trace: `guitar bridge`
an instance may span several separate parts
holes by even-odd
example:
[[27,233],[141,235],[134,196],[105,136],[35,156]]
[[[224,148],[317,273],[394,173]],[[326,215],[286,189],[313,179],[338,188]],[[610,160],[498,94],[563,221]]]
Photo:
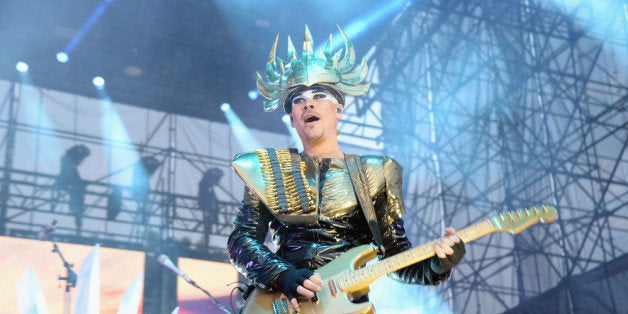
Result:
[[288,301],[284,298],[279,298],[272,301],[273,313],[274,314],[289,314],[289,308]]

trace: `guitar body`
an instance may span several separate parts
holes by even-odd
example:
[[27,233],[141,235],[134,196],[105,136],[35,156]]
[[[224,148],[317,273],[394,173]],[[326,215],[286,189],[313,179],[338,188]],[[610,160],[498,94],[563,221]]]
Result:
[[[322,291],[317,293],[318,300],[315,303],[308,299],[299,299],[299,309],[298,313],[310,314],[311,313],[354,313],[358,314],[367,313],[374,313],[374,309],[373,304],[368,302],[358,303],[352,303],[350,299],[368,293],[368,286],[364,289],[356,291],[342,291],[337,286],[332,277],[346,270],[351,271],[377,256],[375,249],[370,245],[361,245],[350,250],[316,271],[321,276],[323,283]],[[270,293],[260,288],[256,288],[246,301],[240,312],[244,314],[256,314],[269,313],[273,314],[286,313],[291,314],[296,312],[292,307],[287,297],[280,292]]]

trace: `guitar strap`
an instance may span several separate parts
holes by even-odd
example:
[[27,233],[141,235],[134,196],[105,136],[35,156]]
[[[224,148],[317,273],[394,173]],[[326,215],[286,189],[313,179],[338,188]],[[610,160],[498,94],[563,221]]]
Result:
[[385,251],[382,238],[381,233],[372,201],[370,197],[370,193],[366,174],[359,156],[357,155],[349,155],[345,158],[345,162],[348,168],[353,188],[361,208],[367,220],[370,229],[380,254],[384,255]]

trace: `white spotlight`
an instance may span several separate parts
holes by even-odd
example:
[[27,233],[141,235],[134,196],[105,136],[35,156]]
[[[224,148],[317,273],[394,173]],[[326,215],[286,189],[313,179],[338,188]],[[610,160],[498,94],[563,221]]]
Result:
[[69,61],[69,56],[64,52],[60,52],[56,54],[56,59],[61,63],[67,63],[65,62]]
[[248,93],[248,97],[252,100],[256,100],[258,98],[259,94],[260,93],[256,90],[250,90]]
[[29,68],[28,64],[22,61],[18,61],[16,65],[16,70],[22,73],[28,72]]
[[98,77],[94,77],[92,81],[93,85],[97,87],[98,88],[103,88],[105,84],[105,81],[103,77],[97,76]]
[[220,107],[220,108],[222,111],[226,111],[230,110],[230,104],[226,103],[222,103]]
[[287,124],[290,124],[291,123],[290,118],[291,117],[287,114],[286,114],[282,116],[282,121]]

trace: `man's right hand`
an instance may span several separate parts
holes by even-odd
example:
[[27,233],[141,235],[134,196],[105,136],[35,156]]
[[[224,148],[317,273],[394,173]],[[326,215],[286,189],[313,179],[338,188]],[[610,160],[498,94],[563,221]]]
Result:
[[290,270],[286,270],[279,274],[276,283],[279,290],[289,298],[294,309],[298,309],[298,303],[296,297],[297,295],[301,295],[307,298],[314,298],[316,292],[320,292],[322,288],[322,280],[319,274],[316,274],[312,271],[308,269],[294,269]]

